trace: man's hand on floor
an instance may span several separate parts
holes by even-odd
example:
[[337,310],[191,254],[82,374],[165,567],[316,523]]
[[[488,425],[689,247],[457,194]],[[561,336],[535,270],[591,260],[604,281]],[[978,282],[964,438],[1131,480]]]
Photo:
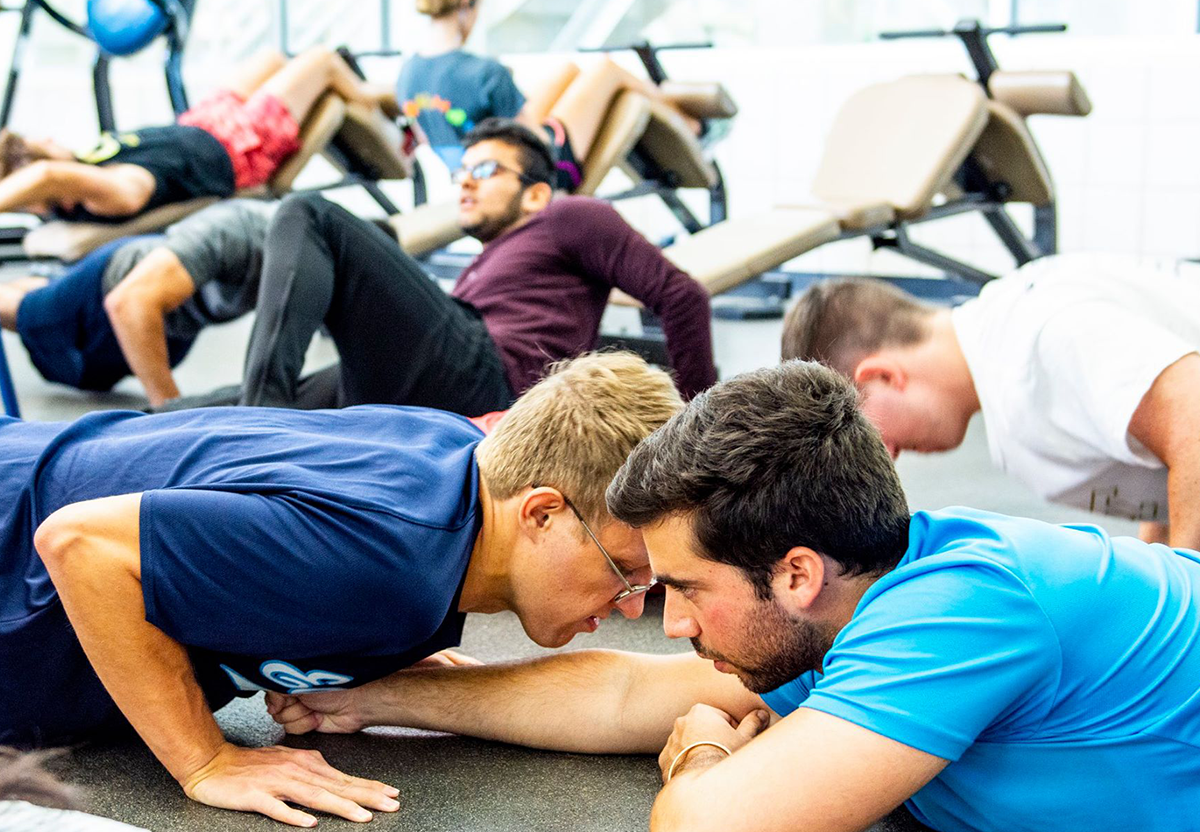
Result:
[[312,815],[286,804],[293,803],[358,822],[371,821],[372,815],[368,809],[391,812],[399,810],[398,790],[381,782],[349,776],[331,767],[317,751],[279,747],[249,749],[227,743],[210,762],[187,778],[182,784],[185,793],[194,800],[215,807],[260,813],[284,823],[304,827],[314,827],[318,820]]

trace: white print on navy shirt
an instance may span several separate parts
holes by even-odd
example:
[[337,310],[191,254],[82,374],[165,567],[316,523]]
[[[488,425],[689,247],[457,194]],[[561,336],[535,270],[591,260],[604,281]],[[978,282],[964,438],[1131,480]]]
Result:
[[[341,686],[353,681],[353,677],[328,671],[312,670],[306,673],[288,662],[277,660],[268,660],[258,668],[264,679],[286,689],[289,694],[298,694],[311,692],[341,690]],[[226,665],[219,665],[227,674],[236,688],[248,692],[274,690],[254,683]]]

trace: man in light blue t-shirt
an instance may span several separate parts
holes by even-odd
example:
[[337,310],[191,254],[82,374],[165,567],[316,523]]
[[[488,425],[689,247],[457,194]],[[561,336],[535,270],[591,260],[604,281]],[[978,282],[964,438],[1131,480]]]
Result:
[[664,627],[668,636],[691,639],[698,655],[658,657],[596,652],[559,656],[512,668],[454,669],[364,686],[352,692],[277,699],[276,717],[291,730],[347,731],[375,722],[441,728],[569,751],[657,752],[666,782],[650,818],[653,832],[852,830],[865,828],[903,803],[915,819],[936,830],[1114,830],[1178,832],[1200,828],[1200,553],[1106,535],[1096,526],[1062,527],[962,508],[910,514],[886,448],[859,410],[853,385],[818,363],[791,362],[716,385],[635,449],[607,492],[612,515],[642,530],[658,581],[667,587]]

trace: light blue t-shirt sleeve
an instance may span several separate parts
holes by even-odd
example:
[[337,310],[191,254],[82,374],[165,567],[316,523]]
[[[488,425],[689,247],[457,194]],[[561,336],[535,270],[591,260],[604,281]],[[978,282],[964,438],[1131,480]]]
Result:
[[813,688],[820,678],[820,674],[815,671],[810,671],[774,690],[760,696],[770,709],[780,716],[786,716],[795,711],[809,696]]
[[777,713],[787,712],[789,703],[831,714],[943,759],[957,760],[970,745],[994,731],[1010,739],[1035,732],[1055,699],[1062,659],[1054,629],[1032,595],[1016,576],[993,564],[957,564],[949,569],[923,564],[897,582],[886,576],[870,590],[852,621],[840,634],[826,658],[823,677],[791,683],[763,698]]
[[525,97],[515,84],[510,70],[501,64],[497,63],[491,69],[486,85],[487,98],[489,103],[490,115],[499,117],[512,118],[517,116],[526,101]]

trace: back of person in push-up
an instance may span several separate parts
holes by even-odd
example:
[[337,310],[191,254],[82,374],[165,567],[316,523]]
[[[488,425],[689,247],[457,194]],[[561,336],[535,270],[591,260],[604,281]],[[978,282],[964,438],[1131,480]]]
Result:
[[133,372],[142,383],[153,407],[180,395],[171,370],[186,356],[200,331],[208,325],[232,320],[254,309],[261,274],[263,246],[272,206],[252,200],[229,200],[207,208],[169,227],[164,233],[121,239],[98,249],[76,263],[53,282],[34,277],[0,284],[0,327],[18,332],[35,366],[45,379],[86,390],[105,391]]
[[239,70],[229,84],[178,117],[173,125],[102,135],[93,149],[77,154],[50,139],[32,139],[7,130],[0,137],[0,212],[23,211],[76,221],[118,221],[163,205],[206,196],[229,197],[236,191],[265,185],[283,162],[299,149],[299,126],[323,92],[331,91],[349,101],[375,105],[388,94],[362,82],[335,52],[315,47],[290,60],[275,51],[262,52]]

